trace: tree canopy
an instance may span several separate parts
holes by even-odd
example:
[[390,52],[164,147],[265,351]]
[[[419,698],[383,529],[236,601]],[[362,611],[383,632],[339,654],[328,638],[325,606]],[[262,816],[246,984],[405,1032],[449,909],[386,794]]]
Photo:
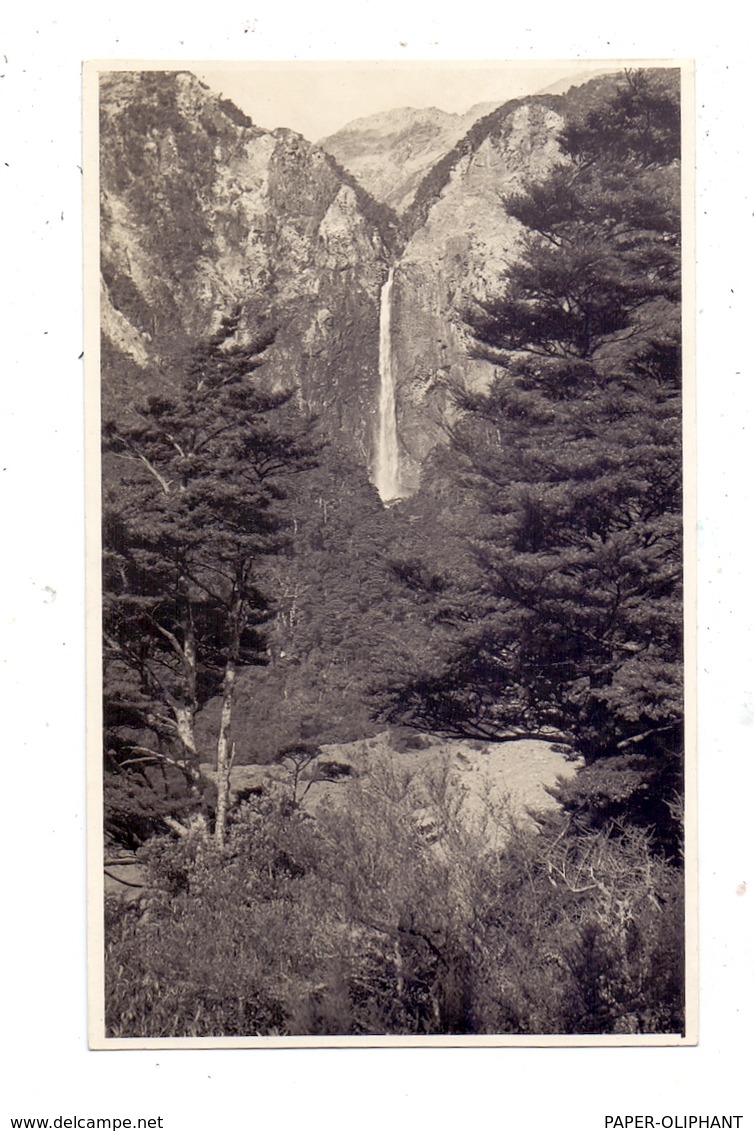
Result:
[[677,88],[672,74],[631,72],[608,103],[562,133],[563,159],[545,179],[506,199],[505,207],[522,224],[522,251],[494,297],[465,311],[475,352],[495,362],[499,373],[486,393],[462,396],[447,472],[464,491],[477,516],[468,547],[479,575],[469,598],[469,618],[434,665],[387,689],[391,715],[427,727],[500,738],[523,732],[558,736],[584,755],[589,767],[564,800],[585,818],[600,821],[627,814],[661,830],[669,825],[668,802],[679,785],[682,726],[680,222]]
[[[119,1038],[329,1034],[628,1034],[684,1031],[682,804],[683,683],[679,95],[675,74],[658,70],[602,79],[564,106],[560,158],[546,175],[502,200],[519,229],[518,256],[486,298],[462,308],[470,351],[494,363],[494,377],[484,391],[460,391],[448,439],[426,458],[418,493],[385,508],[362,465],[330,426],[304,419],[296,400],[259,376],[272,335],[251,336],[237,310],[188,359],[180,384],[105,426],[104,563],[106,832],[138,874],[139,902],[113,898],[106,903],[107,1033]],[[466,153],[504,116],[497,110],[458,145]],[[419,194],[421,209],[453,165],[444,158]],[[530,777],[538,786],[526,807],[517,785]],[[233,762],[258,764],[229,784]],[[530,739],[501,752],[496,742]]]
[[199,708],[220,692],[223,698],[223,719],[218,738],[219,771],[228,778],[230,717],[236,672],[241,664],[261,664],[267,659],[262,627],[270,614],[270,601],[258,584],[261,559],[283,549],[287,537],[281,507],[286,475],[311,463],[312,451],[286,392],[266,392],[255,378],[270,336],[244,342],[239,334],[240,312],[236,312],[191,356],[181,390],[174,396],[154,396],[126,422],[105,426],[105,451],[109,469],[104,498],[104,536],[105,720],[111,769],[140,775],[142,787],[155,789],[155,769],[164,783],[166,773],[182,776],[191,791],[198,795],[201,762],[209,760],[197,747],[195,723]]

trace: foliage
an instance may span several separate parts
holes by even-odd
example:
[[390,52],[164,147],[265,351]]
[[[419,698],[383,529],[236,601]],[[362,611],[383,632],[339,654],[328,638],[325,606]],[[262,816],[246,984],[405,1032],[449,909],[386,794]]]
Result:
[[[233,729],[238,763],[274,761],[284,747],[298,742],[322,744],[352,741],[375,734],[380,728],[371,714],[370,689],[413,664],[417,654],[432,655],[435,637],[444,635],[444,627],[427,622],[427,603],[419,585],[408,587],[405,576],[417,570],[423,581],[421,561],[437,537],[437,519],[434,513],[424,514],[410,503],[385,510],[365,473],[332,442],[320,451],[317,467],[297,474],[295,494],[285,502],[288,527],[293,533],[287,551],[264,560],[259,584],[277,596],[275,614],[267,626],[268,662],[264,667],[247,668],[238,679],[236,720]],[[442,587],[458,563],[457,541],[449,533],[443,563],[432,583]],[[213,702],[202,714],[197,727],[209,742],[217,726],[219,703]]]
[[140,852],[147,868],[147,886],[140,904],[109,908],[107,927],[107,1024],[113,1036],[186,1036],[270,1034],[605,1033],[676,1032],[683,1027],[682,902],[677,871],[653,855],[647,835],[633,828],[576,836],[567,818],[541,817],[538,830],[515,822],[504,799],[489,797],[485,806],[472,808],[449,766],[439,764],[429,774],[410,773],[397,759],[376,758],[349,788],[347,802],[334,799],[311,816],[292,804],[288,791],[271,789],[237,810],[223,850],[196,833],[177,841],[158,838]]
[[311,871],[318,845],[310,823],[283,796],[260,799],[237,814],[222,852],[203,836],[195,834],[177,841],[157,840],[144,850],[150,885],[140,908],[112,909],[106,956],[108,969],[107,1024],[112,1035],[189,1036],[267,1034],[286,1031],[285,1024],[298,996],[313,992],[319,972],[333,956],[333,943],[339,938],[339,928],[319,894],[319,886]]
[[548,818],[539,836],[519,832],[489,879],[489,897],[481,910],[488,995],[483,1003],[484,1030],[517,1032],[626,1033],[683,1031],[684,1003],[683,964],[683,880],[678,870],[657,857],[647,834],[636,828],[602,830],[586,836],[576,834],[559,819]]
[[167,766],[183,775],[189,790],[198,800],[201,757],[196,740],[195,721],[199,708],[222,689],[228,720],[217,741],[226,741],[237,667],[266,660],[262,627],[271,611],[258,582],[260,558],[280,551],[286,540],[280,508],[285,476],[312,461],[298,419],[287,410],[288,395],[265,392],[253,377],[269,339],[237,341],[238,314],[224,319],[219,331],[193,354],[180,394],[152,398],[125,423],[105,425],[105,450],[109,457],[104,504],[105,745],[112,770],[141,775],[141,789],[155,791],[155,778],[145,768]]
[[[288,397],[265,392],[254,377],[268,339],[242,343],[234,316],[194,355],[180,393],[154,397],[125,423],[106,427],[105,560],[107,834],[138,853],[146,883],[138,903],[108,903],[106,921],[107,1028],[112,1037],[281,1034],[672,1033],[683,1029],[683,894],[680,868],[681,664],[678,98],[673,74],[641,72],[595,83],[565,98],[572,115],[561,137],[563,160],[547,177],[504,202],[522,227],[521,254],[490,301],[465,312],[476,349],[500,367],[487,393],[463,397],[449,448],[431,455],[419,494],[386,511],[362,471],[331,441],[315,458]],[[537,733],[585,756],[585,767],[554,790],[559,810],[516,821],[505,798],[471,801],[452,766],[428,755],[421,773],[409,770],[407,753],[429,745],[432,731],[490,742]],[[284,764],[291,780],[254,782],[220,822],[225,840],[210,840],[205,826],[219,808],[232,758]],[[321,747],[374,733],[370,704],[392,723],[392,755],[342,763]],[[483,120],[419,189],[414,219],[430,206],[456,159],[509,120],[511,105]],[[171,145],[185,146],[173,84],[155,83]],[[281,139],[274,168],[280,197],[300,156],[296,141]],[[199,771],[223,747],[216,796]],[[143,322],[127,282],[113,274],[107,283]],[[392,216],[373,213],[386,240],[395,238]],[[310,199],[315,212],[327,203],[319,189]]]
[[[489,392],[460,398],[463,415],[453,434],[451,473],[479,515],[470,545],[479,571],[468,620],[433,663],[386,687],[390,717],[451,732],[502,738],[523,729],[573,743],[591,764],[609,758],[616,773],[607,809],[582,779],[580,812],[597,823],[621,810],[643,824],[658,826],[658,841],[677,851],[664,800],[678,788],[682,729],[680,258],[677,83],[672,73],[629,73],[610,99],[563,132],[564,159],[548,177],[506,200],[506,208],[523,226],[521,257],[509,270],[499,295],[466,311],[476,351],[500,366]],[[661,782],[666,795],[640,803]],[[448,599],[435,599],[436,616]],[[639,776],[631,786],[628,763]]]
[[332,155],[323,151],[325,161],[328,167],[336,173],[340,181],[348,186],[354,194],[360,211],[367,221],[375,227],[386,249],[394,253],[400,249],[401,236],[399,219],[393,209],[385,203],[374,198],[350,172],[342,167]]
[[124,749],[122,760],[107,754],[104,782],[104,828],[107,841],[134,850],[155,835],[164,831],[166,819],[180,823],[188,821],[200,800],[188,789],[185,777],[171,766],[163,764],[156,766],[141,762],[125,766],[130,760]]

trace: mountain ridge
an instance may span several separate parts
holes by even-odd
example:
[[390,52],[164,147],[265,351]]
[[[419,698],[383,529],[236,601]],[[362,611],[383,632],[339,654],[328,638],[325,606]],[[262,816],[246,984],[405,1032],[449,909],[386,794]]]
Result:
[[279,330],[261,374],[272,387],[293,388],[301,404],[324,421],[323,427],[341,435],[353,454],[368,465],[374,443],[378,372],[378,296],[391,257],[392,215],[329,156],[291,130],[263,131],[188,72],[117,72],[101,76],[101,297],[103,396],[106,414],[124,412],[129,404],[173,382],[191,348],[215,329],[220,316],[241,305],[243,333],[275,325]]
[[354,119],[333,134],[319,140],[316,144],[335,157],[339,164],[361,182],[375,198],[383,200],[399,214],[410,206],[416,188],[427,171],[465,134],[476,119],[488,112],[498,104],[492,103],[479,103],[462,113],[447,112],[434,107],[421,108],[401,107]]

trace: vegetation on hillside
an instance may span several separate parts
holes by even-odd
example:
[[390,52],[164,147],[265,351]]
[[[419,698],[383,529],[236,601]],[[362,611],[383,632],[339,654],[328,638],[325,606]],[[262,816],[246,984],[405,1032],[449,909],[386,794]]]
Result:
[[524,228],[523,250],[497,298],[466,311],[476,350],[498,365],[500,374],[486,393],[465,397],[449,449],[434,468],[456,483],[473,508],[476,529],[467,543],[478,573],[474,585],[464,587],[464,612],[445,655],[387,688],[391,717],[425,728],[501,738],[522,732],[550,735],[579,749],[589,766],[564,801],[587,824],[627,819],[649,828],[672,855],[681,847],[675,798],[681,787],[683,719],[682,648],[680,281],[680,217],[678,93],[672,77],[631,74],[608,103],[562,133],[564,160],[547,178],[505,202]]
[[239,667],[264,661],[264,647],[259,628],[269,616],[269,602],[257,583],[260,559],[282,550],[285,538],[276,505],[283,491],[282,480],[312,457],[300,430],[282,428],[280,416],[290,396],[263,392],[253,378],[269,338],[247,344],[233,340],[239,324],[237,315],[224,319],[219,332],[193,354],[181,395],[153,397],[132,415],[132,422],[105,425],[105,452],[113,458],[117,475],[106,482],[103,511],[106,753],[111,773],[126,772],[129,780],[140,774],[141,791],[154,789],[155,771],[181,774],[190,793],[199,796],[201,758],[196,737],[196,717],[202,705],[219,692],[221,702],[216,747],[218,792],[215,831],[219,843],[223,843],[232,753],[231,724]]
[[[532,831],[516,826],[505,807],[492,803],[473,825],[462,819],[457,790],[442,769],[420,778],[377,761],[349,794],[349,805],[319,808],[315,820],[291,803],[288,791],[269,791],[236,809],[223,851],[198,832],[179,840],[155,838],[144,851],[149,877],[140,905],[110,900],[107,909],[107,1026],[113,1037],[320,1034],[618,1033],[671,1032],[682,1029],[680,873],[653,854],[646,835],[637,831],[567,839],[551,825]],[[508,826],[507,850],[490,851],[487,823]]]
[[[465,310],[471,348],[495,363],[498,374],[486,393],[462,396],[449,444],[429,458],[416,496],[389,509],[335,441],[313,444],[311,428],[286,393],[269,394],[257,377],[269,339],[244,340],[234,315],[193,356],[180,391],[155,398],[105,430],[105,705],[106,833],[109,845],[135,853],[145,872],[138,901],[108,900],[106,924],[106,1031],[116,1037],[225,1036],[267,1034],[670,1033],[684,1030],[679,98],[672,72],[631,72],[582,98],[561,136],[562,160],[546,177],[502,203],[522,227],[521,254],[489,301]],[[442,764],[418,774],[396,759],[373,757],[356,776],[321,747],[371,735],[389,724],[402,726],[403,743],[422,742],[421,731],[489,742],[536,735],[583,759],[583,768],[556,788],[557,810],[523,816],[495,795],[471,812],[457,778]],[[282,762],[291,778],[233,798],[228,784],[232,758],[240,762]],[[302,804],[313,772],[336,786],[317,809]],[[337,782],[347,776],[348,804],[339,802]]]

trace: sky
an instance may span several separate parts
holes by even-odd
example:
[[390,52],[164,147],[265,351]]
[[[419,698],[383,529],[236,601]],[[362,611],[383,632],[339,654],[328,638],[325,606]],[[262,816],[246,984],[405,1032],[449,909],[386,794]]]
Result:
[[565,90],[574,82],[584,81],[590,74],[620,69],[621,63],[573,59],[564,61],[510,62],[500,61],[438,62],[418,61],[304,62],[210,63],[183,64],[181,69],[190,69],[216,93],[224,95],[245,111],[258,126],[268,129],[284,126],[302,134],[310,141],[318,141],[357,118],[399,107],[435,107],[447,112],[462,113],[478,102],[499,102],[538,92],[555,84]]

